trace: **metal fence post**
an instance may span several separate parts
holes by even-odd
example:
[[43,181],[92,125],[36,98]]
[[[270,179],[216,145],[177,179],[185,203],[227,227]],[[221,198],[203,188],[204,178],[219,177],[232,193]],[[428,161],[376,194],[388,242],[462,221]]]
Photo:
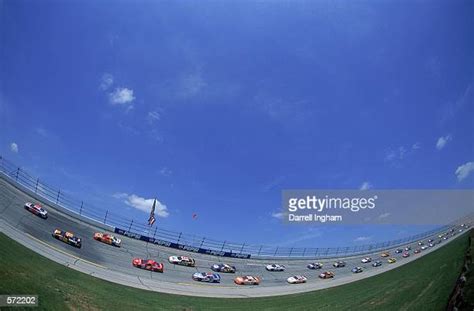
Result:
[[291,247],[289,254],[289,257],[291,257],[294,247]]
[[177,240],[177,244],[179,244],[182,234],[182,233],[181,231]]
[[200,244],[200,247],[201,249],[204,243],[206,238],[204,236]]
[[276,247],[274,254],[275,257],[279,249],[279,247]]
[[241,255],[245,246],[245,243],[243,243],[240,251],[240,253]]
[[39,182],[39,178],[38,177],[36,182],[35,189],[35,193],[37,193],[37,190]]
[[302,255],[304,258],[307,248],[304,248],[303,251],[303,255]]
[[128,232],[131,232],[131,229],[134,221],[132,220],[130,224]]
[[83,201],[81,201],[81,204],[79,214],[81,217],[82,213],[83,205]]
[[16,176],[15,181],[19,180],[18,179],[18,176],[20,171],[20,167],[19,166],[16,172]]
[[258,257],[261,253],[261,252],[263,245],[260,246],[257,256],[258,254]]
[[105,214],[104,220],[104,224],[106,224],[106,222],[108,214],[108,209]]
[[226,241],[224,241],[224,244],[223,242],[221,250],[222,252],[226,244]]
[[56,203],[57,205],[59,202],[59,198],[61,193],[59,189],[58,191]]
[[153,235],[153,239],[155,239],[156,231],[157,231],[157,227],[155,227],[155,230]]

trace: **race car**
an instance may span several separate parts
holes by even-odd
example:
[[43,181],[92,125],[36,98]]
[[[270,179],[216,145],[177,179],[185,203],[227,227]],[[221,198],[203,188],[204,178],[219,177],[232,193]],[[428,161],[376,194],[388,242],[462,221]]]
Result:
[[420,246],[424,245],[424,243],[425,242],[421,241],[419,242],[418,243],[419,247]]
[[398,249],[394,252],[398,254],[403,252],[403,249]]
[[423,245],[421,248],[421,250],[425,250],[429,247],[427,245]]
[[390,258],[386,261],[390,264],[395,263],[397,261],[396,258],[392,258],[394,257]]
[[417,254],[421,252],[421,248],[418,248],[414,250],[414,254]]
[[238,285],[259,285],[260,283],[260,278],[253,276],[239,276],[234,279],[234,283]]
[[428,242],[428,243],[432,243],[434,240],[433,239],[429,239]]
[[390,255],[390,253],[389,252],[385,252],[381,254],[381,257],[389,257]]
[[334,278],[334,273],[330,271],[325,271],[327,272],[324,272],[320,274],[319,273],[319,278],[323,279]]
[[373,268],[374,267],[377,267],[382,265],[382,261],[378,260],[372,263]]
[[32,213],[44,219],[46,219],[48,218],[48,214],[46,210],[44,210],[40,204],[34,204],[30,202],[28,202],[24,204],[24,208],[31,212]]
[[161,272],[161,274],[164,270],[164,265],[161,263],[156,262],[155,260],[149,259],[134,258],[132,261],[132,265],[135,267],[155,272]]
[[404,258],[406,258],[410,256],[410,253],[406,252],[404,252],[402,256]]
[[219,274],[215,273],[196,272],[196,273],[193,274],[192,279],[196,281],[214,283],[220,283],[221,278]]
[[236,271],[236,270],[235,266],[231,266],[227,264],[215,264],[211,266],[211,268],[213,271],[225,273],[235,273]]
[[407,248],[406,246],[404,250],[406,251],[410,251],[411,249],[410,245],[409,247],[408,245]]
[[287,279],[287,282],[291,284],[298,284],[305,283],[307,282],[307,278],[305,276],[299,275],[294,275],[296,276],[292,276]]
[[190,267],[194,267],[195,265],[195,260],[192,258],[185,256],[170,256],[169,258],[169,262],[173,264],[186,266]]
[[369,263],[373,260],[372,259],[371,257],[366,257],[362,259],[361,262],[364,263]]
[[272,265],[267,265],[266,268],[267,271],[274,271],[281,272],[285,270],[285,266],[284,265],[274,264],[270,264]]
[[323,264],[318,262],[314,262],[316,263],[311,263],[307,265],[307,267],[308,269],[317,270],[322,268],[323,266]]
[[434,243],[430,243],[429,246],[430,247],[434,247],[436,245]]
[[121,239],[117,238],[114,236],[110,234],[97,232],[96,234],[95,232],[93,238],[98,241],[114,246],[119,247],[121,246]]
[[337,268],[344,267],[345,267],[346,263],[343,261],[338,261],[334,263],[333,262],[333,267]]
[[61,229],[55,229],[52,234],[53,237],[59,240],[76,247],[81,249],[82,243],[82,242],[81,238],[74,236],[74,234],[70,232],[59,230]]
[[353,267],[355,268],[351,269],[352,273],[359,273],[363,272],[363,271],[362,267]]

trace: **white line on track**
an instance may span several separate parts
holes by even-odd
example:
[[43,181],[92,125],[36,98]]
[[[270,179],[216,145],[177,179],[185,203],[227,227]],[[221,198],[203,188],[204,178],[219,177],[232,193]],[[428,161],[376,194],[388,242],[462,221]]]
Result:
[[71,254],[55,247],[41,240],[40,240],[28,233],[25,234],[28,235],[28,236],[38,242],[63,254],[74,258],[78,260],[82,261],[100,268],[107,269],[109,269],[108,268],[99,264],[86,260]]

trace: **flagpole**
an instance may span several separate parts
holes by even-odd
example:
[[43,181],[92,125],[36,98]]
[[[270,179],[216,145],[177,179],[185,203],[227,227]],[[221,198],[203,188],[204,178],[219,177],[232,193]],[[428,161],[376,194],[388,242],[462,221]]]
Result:
[[156,199],[155,197],[152,207],[148,221],[148,230],[147,235],[146,248],[147,256],[151,255],[148,249],[148,244],[150,237],[150,230],[156,220],[154,214],[156,206]]

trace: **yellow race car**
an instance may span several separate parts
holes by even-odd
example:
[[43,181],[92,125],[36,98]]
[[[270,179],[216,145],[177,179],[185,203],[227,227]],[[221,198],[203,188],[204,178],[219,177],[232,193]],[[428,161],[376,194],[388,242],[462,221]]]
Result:
[[53,237],[68,244],[69,244],[78,248],[81,248],[82,244],[82,239],[76,236],[72,233],[67,231],[63,231],[59,229],[55,229],[53,233],[52,234]]
[[396,258],[392,258],[394,257],[390,258],[389,257],[388,262],[389,264],[394,263],[396,262]]

